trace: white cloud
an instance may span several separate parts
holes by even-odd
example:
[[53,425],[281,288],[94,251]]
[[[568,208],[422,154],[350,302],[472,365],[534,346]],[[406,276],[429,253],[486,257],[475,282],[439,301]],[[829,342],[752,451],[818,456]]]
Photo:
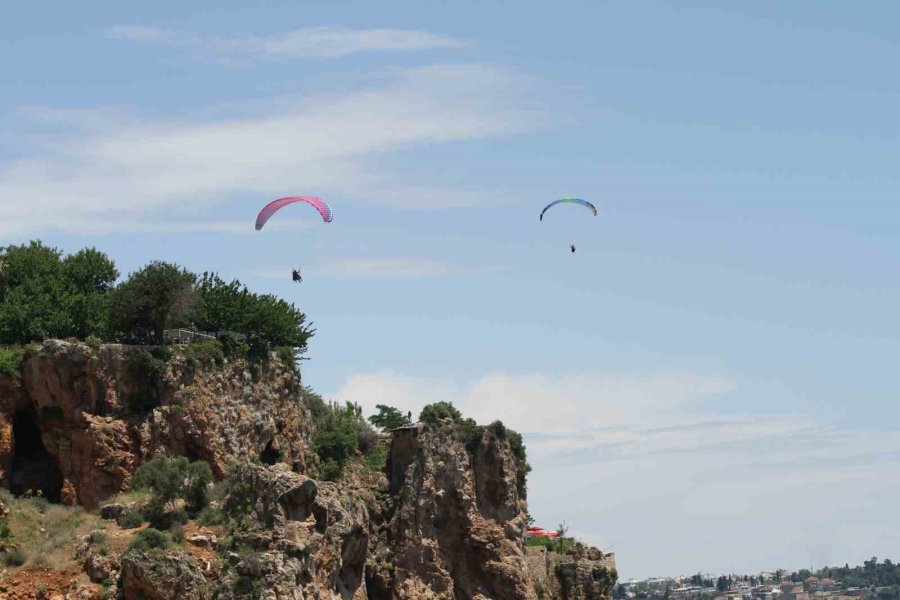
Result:
[[201,48],[228,62],[266,61],[270,60],[306,58],[311,59],[335,58],[358,53],[378,51],[417,51],[438,48],[464,47],[463,41],[422,31],[393,29],[354,29],[332,26],[308,27],[281,34],[265,36],[223,37],[203,37],[170,30],[144,26],[128,26],[118,25],[107,31],[112,38],[147,44]]
[[621,576],[675,575],[697,571],[744,572],[782,567],[799,568],[839,561],[852,563],[891,551],[893,540],[900,539],[900,525],[890,519],[900,495],[900,431],[870,432],[820,423],[805,415],[755,415],[726,413],[722,395],[740,391],[738,379],[685,372],[655,373],[626,377],[609,374],[530,375],[490,374],[465,382],[414,377],[392,372],[353,374],[330,398],[358,402],[369,415],[380,402],[417,413],[425,403],[450,400],[465,414],[484,424],[498,418],[524,434],[533,470],[529,477],[529,510],[542,526],[553,527],[564,521],[581,538],[605,548],[614,547]]
[[112,38],[140,43],[162,45],[178,45],[185,46],[201,44],[203,40],[200,37],[159,28],[144,26],[130,26],[118,25],[108,29],[107,34]]
[[[479,64],[431,66],[395,72],[383,85],[327,97],[319,97],[280,103],[265,114],[197,122],[172,120],[120,125],[101,131],[91,129],[70,135],[70,127],[49,141],[37,155],[0,164],[0,236],[27,235],[53,230],[81,232],[84,224],[111,223],[144,227],[151,221],[170,221],[162,209],[176,209],[195,218],[226,197],[241,195],[251,198],[255,208],[263,198],[298,190],[323,195],[338,190],[345,196],[371,202],[409,204],[408,188],[400,187],[396,196],[390,173],[381,166],[369,166],[379,155],[416,146],[514,133],[533,127],[535,114],[516,107],[516,79],[501,68]],[[417,206],[469,205],[472,197],[447,191],[418,197]],[[92,114],[90,127],[97,127]]]
[[335,398],[356,402],[368,409],[378,403],[370,401],[373,391],[379,396],[393,397],[396,405],[409,410],[416,409],[435,401],[451,401],[467,415],[481,422],[488,422],[500,417],[511,427],[524,433],[563,434],[568,438],[579,432],[591,436],[598,435],[592,431],[600,428],[649,427],[655,424],[684,423],[682,411],[705,397],[729,391],[735,383],[725,378],[700,376],[687,373],[661,373],[640,377],[625,377],[613,375],[571,375],[557,379],[544,374],[517,376],[501,373],[489,374],[467,383],[437,382],[388,372],[352,375],[343,387],[333,394]]

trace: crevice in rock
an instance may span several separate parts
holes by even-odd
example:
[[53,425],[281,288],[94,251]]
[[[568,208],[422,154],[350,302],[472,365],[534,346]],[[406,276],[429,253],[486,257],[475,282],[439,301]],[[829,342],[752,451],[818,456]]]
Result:
[[31,494],[38,495],[38,493],[52,502],[59,502],[63,481],[55,460],[47,451],[42,441],[36,413],[32,407],[16,411],[13,421],[14,454],[10,477],[10,489],[14,494],[21,495],[31,490]]

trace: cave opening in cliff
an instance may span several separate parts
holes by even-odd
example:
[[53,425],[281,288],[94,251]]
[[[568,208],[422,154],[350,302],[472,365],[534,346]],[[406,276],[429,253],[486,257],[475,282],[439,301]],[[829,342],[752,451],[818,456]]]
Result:
[[270,441],[260,454],[260,462],[269,465],[274,465],[282,459],[282,453],[274,447],[273,441]]
[[47,451],[42,441],[37,419],[37,415],[32,407],[16,411],[13,421],[14,454],[10,476],[10,491],[17,495],[22,495],[30,490],[33,495],[41,495],[52,502],[59,502],[63,481],[54,459]]

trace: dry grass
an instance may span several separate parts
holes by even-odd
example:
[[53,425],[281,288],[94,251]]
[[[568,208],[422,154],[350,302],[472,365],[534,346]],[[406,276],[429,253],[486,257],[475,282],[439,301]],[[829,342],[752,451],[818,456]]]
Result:
[[49,503],[41,499],[15,498],[4,491],[1,498],[10,511],[7,521],[12,533],[14,542],[27,557],[25,568],[50,568],[56,570],[65,570],[74,566],[74,550],[78,537],[86,534],[95,529],[105,529],[108,525],[98,517],[87,512],[82,507],[70,507]]
[[133,491],[123,492],[111,497],[102,503],[103,505],[114,504],[127,504],[135,502],[140,503],[147,500],[150,496],[149,492],[142,490],[140,491]]

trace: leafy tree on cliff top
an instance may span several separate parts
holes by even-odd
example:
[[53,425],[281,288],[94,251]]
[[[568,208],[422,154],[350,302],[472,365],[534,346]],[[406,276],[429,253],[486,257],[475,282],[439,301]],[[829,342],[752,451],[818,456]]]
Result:
[[69,335],[84,339],[92,335],[103,337],[107,330],[110,294],[119,275],[114,263],[103,253],[93,248],[86,248],[66,257],[62,262],[62,269],[66,286],[67,297],[66,308],[69,318]]
[[29,245],[11,246],[0,249],[0,343],[21,344],[63,334],[66,329],[67,317],[63,309],[64,285],[59,250],[45,246],[39,242],[33,240]]
[[399,409],[381,404],[375,405],[379,412],[376,414],[368,417],[369,422],[383,430],[395,429],[410,424],[410,420],[408,416],[403,414]]
[[195,325],[201,330],[211,332],[217,335],[223,331],[239,331],[249,296],[245,287],[236,279],[226,283],[217,273],[204,272],[198,281],[196,287],[199,299],[197,310],[194,317]]
[[159,261],[155,261],[130,275],[128,280],[118,286],[112,294],[110,314],[110,325],[113,330],[152,344],[164,344],[164,329],[187,325],[196,302],[196,294],[193,287],[196,277],[191,273],[175,265]]

